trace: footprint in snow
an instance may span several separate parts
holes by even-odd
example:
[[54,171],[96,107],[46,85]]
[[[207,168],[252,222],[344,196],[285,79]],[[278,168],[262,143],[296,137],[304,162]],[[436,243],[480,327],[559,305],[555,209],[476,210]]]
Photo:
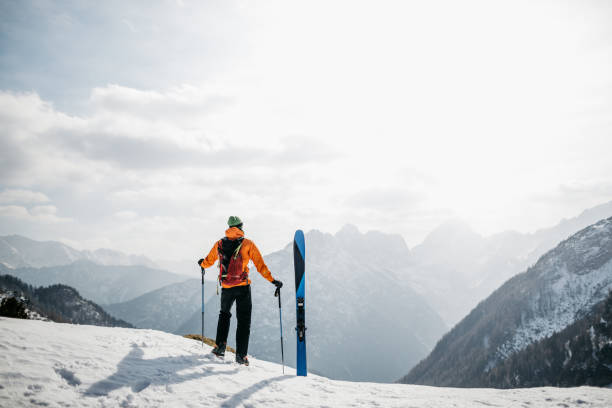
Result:
[[[32,384],[27,386],[27,391],[26,391],[22,394],[26,397],[29,397],[34,395],[39,392],[42,391],[43,387],[42,385],[36,384]],[[0,389],[5,387],[1,386],[0,385]]]
[[61,376],[68,384],[75,387],[81,384],[81,381],[75,376],[74,372],[71,371],[63,367],[57,367],[53,369],[57,374]]

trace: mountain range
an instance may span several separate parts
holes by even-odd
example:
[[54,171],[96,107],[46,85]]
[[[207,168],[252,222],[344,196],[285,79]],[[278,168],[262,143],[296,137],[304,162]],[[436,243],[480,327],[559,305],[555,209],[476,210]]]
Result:
[[180,282],[185,280],[185,276],[177,275],[161,270],[139,265],[102,265],[86,260],[78,260],[66,265],[43,267],[25,267],[12,269],[0,264],[0,273],[13,275],[32,285],[39,286],[46,286],[54,284],[64,284],[75,288],[85,297],[99,304],[109,304],[127,301],[151,291],[172,283]]
[[521,233],[514,231],[508,231],[486,237],[475,232],[465,223],[455,220],[449,221],[441,225],[429,234],[422,243],[413,248],[401,273],[405,278],[410,280],[413,288],[427,299],[450,328],[468,314],[473,308],[507,280],[531,266],[546,252],[576,232],[602,219],[612,216],[612,201],[584,211],[576,217],[563,220],[557,225],[531,233]]
[[[202,298],[201,283],[201,279],[189,279],[182,282],[173,283],[147,293],[125,302],[104,305],[105,309],[113,315],[119,316],[137,327],[173,332],[181,332],[180,328],[189,316],[195,313],[200,319]],[[215,293],[215,283],[206,281],[205,286],[205,301],[211,300]],[[199,333],[199,330],[188,332],[190,333]]]
[[46,267],[67,265],[79,260],[86,260],[101,265],[140,265],[152,268],[159,268],[153,261],[143,255],[129,255],[121,252],[108,249],[98,249],[94,251],[85,250],[81,251],[57,241],[38,241],[17,235],[0,236],[0,263],[10,269],[29,267]]
[[[431,351],[444,332],[506,281],[535,263],[539,256],[576,231],[612,213],[612,202],[585,211],[553,227],[528,234],[509,231],[488,237],[477,234],[464,223],[453,219],[432,231],[421,244],[410,250],[401,236],[373,231],[363,233],[349,224],[333,235],[314,230],[306,234],[307,254],[307,318],[309,349],[309,369],[336,379],[389,382],[398,379]],[[15,235],[0,240],[0,273],[9,273],[35,285],[68,284],[98,303],[111,313],[138,327],[157,329],[181,334],[201,332],[201,281],[154,268],[138,265],[105,265],[101,263],[126,263],[137,258],[119,253],[114,261],[110,250],[108,257],[93,261],[84,254],[95,254],[99,251],[78,251],[60,243],[39,243]],[[273,289],[252,267],[253,319],[249,354],[273,361],[280,361],[279,313],[277,300],[272,297]],[[293,295],[293,261],[289,246],[264,257],[274,276],[284,281],[283,296],[283,326],[285,330],[285,347],[295,341],[295,303]],[[215,337],[219,297],[214,295],[214,282],[206,281],[206,336]],[[286,363],[293,364],[293,353],[286,353]],[[235,324],[233,319],[229,337],[232,343]],[[184,269],[189,265],[185,262],[173,263]],[[211,269],[206,276],[214,276],[217,270]],[[345,343],[344,337],[353,338],[355,342]]]
[[[535,265],[509,280],[483,301],[466,317],[439,341],[432,353],[399,381],[404,383],[461,387],[480,387],[490,385],[493,377],[499,380],[501,372],[507,372],[508,368],[499,368],[506,361],[532,345],[562,331],[579,320],[593,314],[598,303],[605,301],[612,289],[612,217],[600,221],[576,233],[539,258]],[[608,347],[603,353],[610,364],[612,348]],[[506,380],[495,385],[512,385],[517,383]],[[529,368],[544,370],[548,361],[542,366]],[[567,350],[568,363],[571,359],[573,353]],[[600,346],[593,348],[593,353],[602,351]],[[602,361],[602,366],[610,371],[610,367]],[[570,350],[571,338],[565,347]]]

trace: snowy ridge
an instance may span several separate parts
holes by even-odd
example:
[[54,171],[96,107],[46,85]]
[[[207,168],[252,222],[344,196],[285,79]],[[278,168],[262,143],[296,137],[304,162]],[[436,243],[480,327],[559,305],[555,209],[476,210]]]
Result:
[[6,267],[12,269],[27,267],[46,267],[67,265],[80,260],[90,261],[102,265],[141,265],[153,268],[159,268],[156,264],[145,256],[125,254],[121,252],[108,249],[98,249],[94,251],[75,249],[60,242],[52,241],[38,241],[17,235],[0,236],[0,262]]
[[452,327],[468,314],[481,301],[486,298],[506,281],[535,264],[540,257],[566,239],[584,228],[601,220],[612,216],[612,201],[587,210],[576,217],[562,221],[554,227],[543,229],[531,234],[508,231],[485,237],[476,233],[466,224],[457,220],[452,220],[441,225],[430,233],[422,243],[412,248],[410,258],[404,271],[404,276],[410,279],[414,288],[428,299],[438,314],[440,314],[448,326]]
[[[499,366],[522,350],[561,331],[588,315],[598,303],[604,301],[612,288],[612,217],[600,221],[576,233],[542,256],[536,264],[525,272],[510,279],[483,301],[466,317],[440,340],[430,355],[399,381],[407,383],[443,386],[463,386],[467,387],[486,386],[494,376],[495,384],[503,383],[508,386],[519,382],[499,381],[500,372],[513,371]],[[543,367],[526,365],[523,360],[519,362],[523,374],[528,370],[546,370],[551,364],[544,359],[537,359]],[[573,356],[582,355],[579,348],[572,346]],[[552,342],[547,351],[562,349]],[[571,383],[571,379],[563,379],[571,384],[585,384],[579,382]],[[581,365],[573,358],[573,366]],[[531,359],[530,354],[523,354]]]
[[306,377],[295,377],[293,369],[286,368],[284,376],[279,365],[252,358],[249,368],[232,363],[233,354],[228,353],[224,362],[211,356],[209,347],[195,341],[157,331],[62,324],[14,319],[0,318],[0,406],[21,407],[41,406],[116,407],[347,407],[399,407],[416,406],[424,408],[453,407],[464,408],[485,405],[502,407],[525,406],[549,407],[566,406],[602,408],[612,405],[612,390],[592,387],[568,388],[543,388],[514,390],[441,388],[392,384],[356,383],[332,380],[311,374]]
[[593,307],[587,315],[573,322],[568,326],[548,337],[535,342],[522,350],[510,356],[488,372],[484,379],[484,387],[507,388],[549,386],[559,386],[563,387],[585,385],[604,387],[612,384],[612,328],[606,322],[612,320],[612,292],[607,298]]
[[513,337],[498,348],[498,358],[504,359],[536,341],[550,336],[566,327],[577,319],[583,316],[597,303],[603,300],[612,289],[612,244],[612,219],[606,219],[578,233],[562,243],[538,262],[532,270],[541,279],[547,282],[530,302],[531,317],[523,317],[521,324]]

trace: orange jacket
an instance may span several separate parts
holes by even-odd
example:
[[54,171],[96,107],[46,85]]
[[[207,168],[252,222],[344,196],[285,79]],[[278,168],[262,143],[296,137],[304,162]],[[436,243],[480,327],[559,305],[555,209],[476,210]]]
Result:
[[[274,280],[259,251],[255,244],[251,241],[245,238],[240,249],[240,253],[243,261],[243,270],[247,273],[247,280],[235,285],[229,285],[222,283],[222,288],[228,288],[236,286],[245,286],[251,284],[251,280],[248,277],[249,270],[248,265],[249,261],[252,260],[257,270],[264,278],[270,282]],[[218,246],[221,241],[217,241],[212,248],[207,256],[201,264],[201,268],[210,268],[218,259]],[[236,227],[232,227],[225,231],[225,234],[229,239],[234,240],[244,236],[244,232]]]

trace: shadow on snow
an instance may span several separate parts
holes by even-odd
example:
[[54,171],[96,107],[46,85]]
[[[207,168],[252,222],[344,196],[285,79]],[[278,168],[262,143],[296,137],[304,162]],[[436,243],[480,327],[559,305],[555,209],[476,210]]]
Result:
[[234,407],[238,406],[241,402],[249,398],[253,394],[259,390],[273,383],[295,377],[288,375],[281,375],[273,378],[265,379],[254,384],[236,393],[230,398],[222,403],[221,407],[227,408]]
[[[84,392],[85,396],[102,396],[122,387],[130,386],[133,392],[139,392],[151,385],[164,385],[175,384],[212,375],[233,374],[238,372],[238,368],[221,371],[217,371],[211,368],[208,364],[227,365],[222,362],[213,360],[213,357],[196,355],[191,355],[172,357],[162,357],[151,359],[143,359],[144,353],[137,345],[133,345],[131,351],[118,363],[116,372],[108,377],[93,384]],[[205,360],[207,365],[194,372],[183,374],[177,372],[202,365]]]

